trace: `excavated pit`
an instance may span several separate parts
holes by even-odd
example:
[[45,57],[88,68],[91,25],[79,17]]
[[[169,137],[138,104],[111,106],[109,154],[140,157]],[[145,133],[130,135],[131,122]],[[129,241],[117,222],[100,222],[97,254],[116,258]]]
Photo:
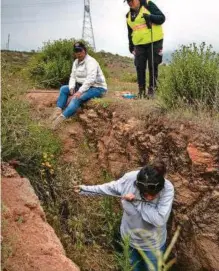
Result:
[[[91,102],[78,112],[77,121],[69,121],[57,131],[63,142],[63,161],[70,162],[77,160],[77,146],[85,138],[93,149],[89,164],[83,172],[84,183],[90,184],[97,183],[99,178],[100,169],[109,172],[115,179],[126,172],[141,166],[157,157],[161,158],[166,162],[168,169],[167,177],[174,185],[176,191],[172,214],[168,225],[170,238],[179,224],[183,225],[181,233],[173,252],[177,257],[179,270],[197,271],[206,270],[210,271],[219,270],[219,226],[219,139],[217,133],[213,134],[210,130],[204,130],[194,122],[179,119],[173,120],[158,110],[150,109],[136,116],[129,112],[136,105],[136,101],[128,101],[128,103],[114,104],[95,103]],[[45,94],[30,93],[27,97],[36,110],[36,114],[39,119],[48,118],[58,94]]]

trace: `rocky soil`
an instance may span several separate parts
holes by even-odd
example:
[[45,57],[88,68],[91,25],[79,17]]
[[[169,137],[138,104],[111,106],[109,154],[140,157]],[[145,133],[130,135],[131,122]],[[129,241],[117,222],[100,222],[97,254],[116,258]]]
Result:
[[175,250],[181,270],[195,271],[202,270],[219,270],[219,231],[218,227],[219,223],[219,151],[218,138],[207,131],[205,133],[193,123],[181,121],[174,122],[157,114],[151,113],[145,121],[134,118],[123,117],[116,110],[112,112],[104,109],[100,107],[99,109],[87,108],[83,112],[79,117],[83,126],[86,131],[91,142],[95,142],[97,148],[98,158],[101,167],[105,168],[111,172],[113,176],[118,177],[126,171],[131,169],[139,165],[143,165],[157,157],[161,157],[166,163],[168,167],[168,174],[167,178],[174,184],[176,192],[172,215],[169,225],[170,235],[172,235],[178,224],[182,224],[182,231]]
[[[123,110],[119,107],[89,104],[78,113],[78,121],[68,121],[58,132],[63,141],[65,150],[63,158],[66,162],[77,159],[77,142],[85,138],[93,149],[92,161],[84,173],[84,179],[86,183],[94,183],[95,177],[97,181],[99,172],[95,167],[106,169],[115,179],[127,171],[143,165],[157,157],[161,157],[166,163],[168,167],[168,178],[174,184],[176,192],[171,218],[169,222],[169,236],[172,236],[178,224],[183,225],[181,233],[174,251],[177,258],[180,269],[184,271],[219,270],[219,195],[219,137],[209,131],[204,131],[194,123],[183,121],[174,121],[156,111],[145,112],[146,117],[142,119],[122,114]],[[58,94],[44,94],[30,93],[27,97],[36,110],[36,114],[39,119],[47,118],[51,112]],[[30,241],[36,244],[36,240],[31,240],[28,236],[28,242],[21,242],[26,252],[29,248]],[[21,223],[16,226],[23,229],[27,222]],[[132,101],[127,101],[126,107],[132,107]],[[10,204],[15,204],[11,208],[19,209],[13,200]],[[16,217],[21,214],[24,207],[22,206]],[[16,198],[20,190],[18,189],[13,196]],[[13,182],[4,181],[13,186]],[[66,268],[62,270],[75,270]],[[7,203],[10,199],[5,199]],[[30,211],[30,207],[25,207]],[[32,219],[32,224],[36,223]]]

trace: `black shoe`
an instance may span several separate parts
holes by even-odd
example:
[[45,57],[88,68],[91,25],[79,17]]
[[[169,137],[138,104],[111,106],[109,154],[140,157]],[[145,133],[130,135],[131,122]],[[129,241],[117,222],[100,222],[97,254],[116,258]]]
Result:
[[139,87],[138,98],[140,99],[145,98],[146,94],[146,92],[145,88],[141,87],[143,88]]
[[137,95],[138,99],[140,99],[142,98],[142,93],[140,92],[138,92],[138,97]]
[[154,91],[153,87],[149,87],[148,90],[148,95],[147,93],[148,98],[154,98]]

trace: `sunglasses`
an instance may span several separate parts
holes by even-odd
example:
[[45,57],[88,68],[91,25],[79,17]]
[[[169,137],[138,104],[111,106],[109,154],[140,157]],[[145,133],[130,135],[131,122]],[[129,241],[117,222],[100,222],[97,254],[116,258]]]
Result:
[[128,4],[129,3],[134,1],[133,0],[126,0]]
[[151,183],[144,183],[136,180],[136,185],[140,184],[141,185],[143,186],[145,191],[150,191],[152,192],[157,190],[157,189],[160,185],[160,183],[155,183],[157,184]]

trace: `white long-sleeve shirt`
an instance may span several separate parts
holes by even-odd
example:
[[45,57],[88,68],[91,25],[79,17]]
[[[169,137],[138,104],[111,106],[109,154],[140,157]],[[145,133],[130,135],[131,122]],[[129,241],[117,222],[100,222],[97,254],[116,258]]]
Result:
[[75,60],[73,64],[69,82],[69,88],[75,88],[76,82],[82,84],[78,91],[82,93],[86,91],[91,87],[100,87],[106,89],[107,89],[107,86],[105,78],[101,69],[98,62],[92,57],[87,54],[82,62],[78,62],[78,59]]
[[[133,247],[138,247],[143,250],[159,249],[165,244],[167,235],[166,224],[171,211],[174,194],[174,188],[171,182],[167,180],[165,180],[164,188],[160,192],[158,197],[152,201],[148,202],[138,201],[132,201],[122,200],[123,214],[120,229],[122,237],[130,236],[130,245]],[[137,171],[133,171],[126,174],[118,180],[100,185],[89,186],[81,185],[81,194],[89,195],[89,192],[93,192],[109,195],[118,195],[123,196],[129,193],[134,194],[136,199],[141,199],[139,191],[135,184],[135,183],[139,170]],[[96,194],[90,193],[91,196]]]

